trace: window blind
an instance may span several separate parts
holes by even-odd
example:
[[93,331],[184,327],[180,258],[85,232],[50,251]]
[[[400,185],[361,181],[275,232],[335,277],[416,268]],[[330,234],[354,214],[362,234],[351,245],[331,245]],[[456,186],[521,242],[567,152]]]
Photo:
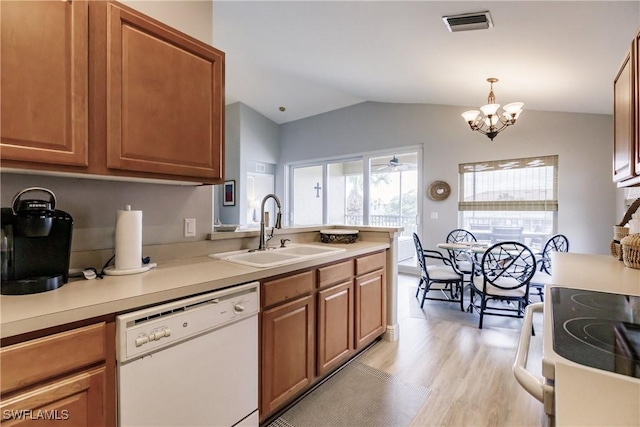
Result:
[[558,211],[558,155],[466,163],[459,164],[459,211]]

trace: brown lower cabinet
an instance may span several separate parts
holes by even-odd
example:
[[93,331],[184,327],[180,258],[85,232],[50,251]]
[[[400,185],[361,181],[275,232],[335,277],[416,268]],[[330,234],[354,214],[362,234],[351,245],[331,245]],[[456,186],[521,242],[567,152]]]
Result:
[[349,358],[354,351],[353,306],[353,280],[348,281],[318,292],[318,326],[317,373],[322,376]]
[[355,325],[356,343],[356,350],[368,344],[385,331],[386,325],[386,300],[385,283],[383,269],[355,278],[356,300]]
[[71,426],[115,426],[115,327],[113,322],[103,321],[4,346],[0,351],[0,384],[1,390],[0,410],[2,426],[48,425],[52,423]]
[[313,296],[309,295],[264,311],[262,315],[262,357],[261,362],[262,394],[261,413],[268,413],[290,400],[309,385],[313,381],[314,373],[314,311],[315,306]]
[[351,358],[360,350],[384,333],[386,329],[386,283],[385,278],[386,252],[372,254],[331,264],[314,269],[268,279],[262,282],[261,291],[262,306],[261,329],[260,418],[264,421]]

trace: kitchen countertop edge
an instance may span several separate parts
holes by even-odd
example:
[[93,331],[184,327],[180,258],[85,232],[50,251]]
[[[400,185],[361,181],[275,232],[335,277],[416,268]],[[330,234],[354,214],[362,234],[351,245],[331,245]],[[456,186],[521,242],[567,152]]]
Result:
[[114,313],[118,314],[170,301],[245,283],[355,257],[390,248],[389,242],[360,241],[352,244],[336,244],[335,247],[344,247],[346,251],[295,263],[269,268],[256,268],[240,265],[203,256],[175,260],[159,263],[158,267],[144,273],[125,276],[106,276],[101,280],[73,280],[56,290],[36,294],[15,296],[0,295],[0,339],[10,337]]

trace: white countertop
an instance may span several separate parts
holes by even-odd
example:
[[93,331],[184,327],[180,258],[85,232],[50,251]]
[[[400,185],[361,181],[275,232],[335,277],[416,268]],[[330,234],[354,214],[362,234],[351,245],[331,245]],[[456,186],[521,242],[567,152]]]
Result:
[[625,267],[624,263],[611,256],[574,253],[551,252],[552,267],[552,282],[567,287],[608,292],[629,295],[640,295],[640,269],[636,269]]
[[359,241],[351,244],[334,245],[344,247],[347,251],[286,265],[270,268],[255,268],[202,256],[158,263],[158,267],[144,273],[125,276],[106,276],[101,280],[97,279],[93,280],[75,279],[56,290],[36,294],[16,296],[8,295],[0,295],[0,337],[3,338],[54,326],[104,315],[129,311],[134,309],[196,294],[311,267],[380,250],[384,250],[390,247],[389,242]]
[[[543,343],[544,350],[543,373],[545,377],[554,379],[555,397],[555,421],[557,426],[640,426],[640,379],[601,370],[578,364],[563,358],[552,351],[552,328],[550,324],[549,317],[545,315]],[[555,286],[601,291],[629,295],[640,295],[640,270],[625,267],[623,263],[611,256],[568,253],[552,253],[552,280]],[[545,298],[545,310],[548,310],[549,298]]]

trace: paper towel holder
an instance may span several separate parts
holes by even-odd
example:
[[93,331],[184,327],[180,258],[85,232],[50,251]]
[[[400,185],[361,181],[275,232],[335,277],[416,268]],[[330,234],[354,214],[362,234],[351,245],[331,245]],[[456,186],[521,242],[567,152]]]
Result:
[[[126,205],[124,209],[116,212],[116,230],[115,265],[103,269],[104,275],[128,275],[142,273],[148,271],[158,264],[145,263],[141,256],[142,248],[142,211],[132,211],[131,205]],[[137,235],[137,239],[132,242],[125,241],[134,245],[133,253],[129,247],[119,246],[119,240],[120,236],[125,238]],[[120,249],[125,249],[126,253],[125,258],[119,263]]]
[[157,267],[157,263],[151,263],[140,266],[140,268],[136,268],[120,270],[115,270],[115,266],[111,266],[107,267],[103,271],[105,275],[110,275],[114,276],[127,275],[142,273],[148,271],[153,268]]

